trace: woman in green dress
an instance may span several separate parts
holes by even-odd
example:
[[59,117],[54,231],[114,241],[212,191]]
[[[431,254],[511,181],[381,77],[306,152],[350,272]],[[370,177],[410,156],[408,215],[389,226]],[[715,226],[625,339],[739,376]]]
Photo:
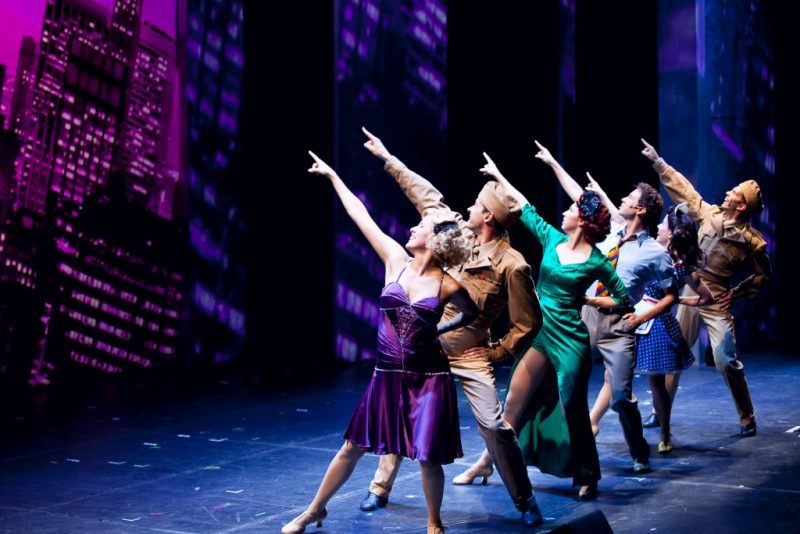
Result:
[[[487,163],[480,171],[498,180],[509,194],[516,197],[523,206],[521,220],[544,248],[537,288],[544,319],[543,325],[529,350],[515,361],[505,405],[504,418],[517,432],[527,463],[539,467],[542,472],[561,477],[572,476],[574,485],[580,487],[579,498],[595,497],[600,473],[598,454],[590,423],[587,401],[591,362],[588,330],[580,317],[580,309],[585,304],[608,308],[627,305],[627,291],[607,258],[594,244],[604,239],[610,229],[610,216],[596,192],[573,187],[564,187],[574,203],[564,213],[560,231],[545,221],[523,195],[502,175],[489,157],[484,153]],[[551,166],[563,185],[576,184],[546,149],[537,143],[540,150],[535,156]],[[598,279],[611,292],[609,297],[585,297],[586,291]],[[561,172],[570,180],[562,180]]]

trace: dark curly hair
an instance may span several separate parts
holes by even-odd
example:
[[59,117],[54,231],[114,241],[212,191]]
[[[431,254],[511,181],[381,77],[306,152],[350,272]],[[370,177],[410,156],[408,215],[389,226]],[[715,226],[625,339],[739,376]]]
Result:
[[672,257],[682,262],[687,266],[692,267],[700,265],[704,260],[704,254],[699,247],[698,240],[698,231],[695,223],[688,214],[681,210],[681,206],[676,207],[670,206],[667,217],[668,227],[672,234],[669,242],[667,248]]
[[640,193],[639,207],[643,208],[647,211],[641,218],[643,224],[652,235],[654,231],[661,219],[661,214],[664,208],[664,202],[658,190],[649,184],[644,182],[639,182],[635,187]]
[[578,207],[581,228],[585,238],[589,243],[594,244],[605,239],[610,230],[610,214],[607,208],[600,203],[597,193],[590,190],[585,190],[576,203]]

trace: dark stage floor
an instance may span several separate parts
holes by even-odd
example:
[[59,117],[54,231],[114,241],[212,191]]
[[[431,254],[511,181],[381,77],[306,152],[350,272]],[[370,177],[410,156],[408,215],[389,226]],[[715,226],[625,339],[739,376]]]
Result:
[[[37,428],[23,415],[11,421],[19,428],[4,431],[0,473],[0,532],[275,532],[309,503],[329,461],[341,443],[341,434],[370,372],[367,368],[344,371],[325,386],[272,395],[220,383],[215,392],[138,411],[116,410],[102,404],[84,406],[72,423]],[[569,481],[529,471],[547,522],[535,531],[544,532],[598,509],[604,513],[615,532],[715,532],[800,532],[800,433],[788,431],[800,423],[800,358],[748,353],[745,357],[760,429],[756,438],[738,438],[738,420],[725,383],[713,368],[695,366],[684,374],[674,411],[675,452],[661,457],[655,451],[659,431],[646,431],[654,450],[651,475],[634,476],[616,416],[603,419],[598,445],[603,473],[598,501],[586,503],[576,501]],[[368,454],[328,508],[329,517],[320,531],[334,533],[405,533],[425,531],[425,507],[417,465],[409,461],[403,468],[388,507],[367,515],[358,509],[378,459]],[[446,484],[443,517],[449,532],[525,532],[497,474],[488,486],[458,487]],[[483,446],[462,395],[459,403],[465,458],[444,468],[448,480],[477,458]],[[635,388],[641,398],[648,399],[646,377],[638,377]],[[591,394],[598,390],[603,372],[595,366]],[[639,405],[645,416],[651,406]]]

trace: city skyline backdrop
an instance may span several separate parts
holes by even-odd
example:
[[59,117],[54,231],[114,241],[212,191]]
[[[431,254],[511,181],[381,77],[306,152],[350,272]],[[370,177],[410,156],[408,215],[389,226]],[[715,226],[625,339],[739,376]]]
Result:
[[[10,128],[12,102],[17,76],[17,70],[20,50],[26,37],[33,39],[35,55],[40,49],[45,12],[48,0],[31,0],[24,2],[15,2],[11,0],[0,0],[0,20],[6,21],[3,32],[0,32],[0,72],[5,67],[4,80],[0,80],[0,129],[5,127]],[[176,47],[177,21],[177,13],[175,0],[162,2],[155,0],[142,0],[142,23],[153,26],[171,38]],[[180,164],[180,119],[178,113],[180,106],[180,91],[173,91],[171,106],[173,111],[169,121],[166,146],[165,163],[176,174]],[[110,19],[114,0],[81,0],[88,5],[93,4],[103,9]],[[173,74],[173,84],[177,86],[177,70]]]
[[176,193],[184,146],[180,127],[182,111],[178,45],[175,36],[175,0],[159,4],[137,0],[47,0],[21,9],[3,0],[0,16],[13,22],[15,46],[4,43],[4,62],[0,74],[12,80],[5,95],[7,127],[0,129],[0,224],[0,292],[0,329],[4,342],[0,371],[29,384],[49,384],[54,373],[77,365],[108,373],[148,367],[176,359],[180,347],[179,332],[187,316],[184,307],[186,261],[180,244],[185,234],[186,209],[175,215]]

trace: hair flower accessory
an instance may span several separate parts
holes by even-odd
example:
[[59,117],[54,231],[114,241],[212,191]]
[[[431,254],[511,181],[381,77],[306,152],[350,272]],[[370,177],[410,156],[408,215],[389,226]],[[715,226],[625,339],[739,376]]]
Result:
[[578,207],[581,213],[584,217],[591,217],[596,214],[601,204],[600,196],[595,192],[588,189],[584,189],[582,197],[578,203]]
[[454,221],[447,221],[440,223],[434,224],[433,229],[433,234],[438,234],[443,231],[446,231],[453,228],[457,228],[458,224]]

